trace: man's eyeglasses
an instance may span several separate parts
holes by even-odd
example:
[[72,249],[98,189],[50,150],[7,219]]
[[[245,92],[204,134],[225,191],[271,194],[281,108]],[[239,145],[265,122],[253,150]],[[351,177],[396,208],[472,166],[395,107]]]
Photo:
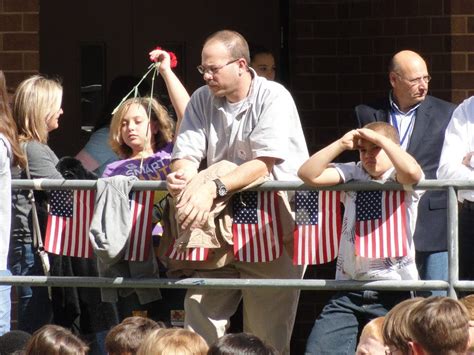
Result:
[[426,83],[426,84],[430,82],[432,78],[431,77],[430,75],[423,76],[412,79],[408,79],[403,77],[398,73],[396,73],[400,78],[401,79],[406,81],[412,86],[419,84],[423,83],[422,82]]
[[217,74],[219,70],[220,70],[226,66],[236,62],[241,58],[239,58],[230,61],[220,66],[212,67],[208,68],[202,65],[198,65],[197,68],[198,72],[202,75],[206,74],[207,73],[211,75],[213,75]]

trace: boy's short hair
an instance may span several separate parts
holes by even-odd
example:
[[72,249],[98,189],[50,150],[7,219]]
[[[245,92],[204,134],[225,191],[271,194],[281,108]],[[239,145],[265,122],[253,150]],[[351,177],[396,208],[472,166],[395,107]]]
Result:
[[362,128],[366,128],[377,132],[388,138],[398,145],[400,145],[400,138],[398,132],[395,127],[386,122],[372,122],[367,124]]
[[416,297],[414,298],[406,299],[396,305],[386,314],[382,330],[384,343],[388,346],[392,346],[404,353],[409,353],[409,347],[408,343],[411,339],[407,323],[411,312],[418,303],[425,299],[420,297]]
[[371,337],[381,342],[382,343],[384,343],[382,332],[382,328],[384,323],[385,316],[381,316],[373,319],[366,324],[363,328],[361,333],[360,338],[365,337]]
[[179,328],[169,328],[167,329],[155,329],[150,332],[137,351],[137,355],[150,355],[169,354],[192,355],[206,355],[208,350],[208,346],[204,339],[198,334],[190,330]]
[[473,321],[474,321],[474,294],[469,294],[458,300],[466,307],[466,308],[468,311],[470,316],[470,320]]
[[148,318],[134,316],[136,317],[127,317],[119,324],[113,327],[108,333],[105,340],[105,347],[108,353],[109,354],[136,353],[136,352],[143,341],[150,332],[155,329],[160,328],[159,324],[153,320]]
[[410,315],[408,323],[409,330],[413,341],[417,343],[428,353],[440,355],[456,353],[463,353],[467,350],[469,339],[469,313],[463,304],[456,300],[446,297],[431,297],[423,300],[415,306]]

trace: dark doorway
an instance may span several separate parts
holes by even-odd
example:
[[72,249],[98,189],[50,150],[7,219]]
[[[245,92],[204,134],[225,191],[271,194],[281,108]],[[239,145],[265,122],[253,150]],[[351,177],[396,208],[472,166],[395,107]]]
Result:
[[[86,141],[88,132],[80,129],[94,124],[96,108],[89,106],[100,105],[111,81],[117,75],[129,74],[142,77],[149,63],[148,52],[158,45],[177,53],[179,62],[177,73],[190,93],[202,84],[202,79],[195,68],[200,62],[200,51],[204,39],[214,31],[227,28],[236,30],[243,34],[249,42],[263,44],[275,53],[278,63],[287,26],[281,26],[281,19],[287,18],[286,1],[276,0],[253,1],[247,0],[236,2],[214,0],[198,1],[178,1],[168,2],[148,0],[40,0],[40,73],[62,77],[64,88],[63,108],[65,112],[58,130],[51,135],[50,143],[58,156],[75,155]],[[283,55],[282,61],[287,68],[287,61]],[[164,91],[163,84],[157,88]]]

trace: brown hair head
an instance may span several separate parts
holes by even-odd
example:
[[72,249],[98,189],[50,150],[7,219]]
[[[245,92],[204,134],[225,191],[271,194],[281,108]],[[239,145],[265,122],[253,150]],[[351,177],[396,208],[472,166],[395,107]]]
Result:
[[405,300],[396,305],[386,314],[382,329],[384,343],[388,346],[393,346],[405,354],[409,353],[409,347],[408,343],[411,339],[407,323],[412,309],[424,299],[420,297]]
[[89,349],[83,341],[66,329],[57,325],[49,324],[42,327],[36,331],[27,343],[25,353],[27,355],[42,355],[46,354],[51,355],[86,355]]
[[463,354],[467,349],[469,338],[469,313],[462,303],[456,300],[445,297],[430,297],[419,302],[412,311],[408,323],[409,331],[413,341],[420,345],[425,351],[431,354],[443,355],[448,354]]
[[221,30],[210,35],[205,41],[204,46],[211,42],[215,42],[214,41],[222,43],[228,50],[231,57],[235,59],[244,58],[248,66],[250,63],[250,53],[248,44],[244,37],[239,33],[235,31],[231,30]]
[[136,353],[139,347],[148,334],[154,329],[160,328],[157,322],[148,318],[134,316],[136,317],[127,317],[119,324],[113,327],[108,333],[105,340],[105,347],[109,355],[119,355],[123,353]]

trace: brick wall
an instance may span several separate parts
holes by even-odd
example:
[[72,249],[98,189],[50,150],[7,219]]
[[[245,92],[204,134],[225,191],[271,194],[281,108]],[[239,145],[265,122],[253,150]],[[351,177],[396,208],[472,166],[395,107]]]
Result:
[[39,71],[39,24],[38,20],[39,16],[39,0],[0,0],[0,70],[4,70],[9,88],[14,88],[25,78]]
[[[390,87],[387,72],[388,61],[395,52],[404,49],[411,49],[420,53],[427,61],[432,80],[430,87],[431,94],[456,103],[474,94],[474,1],[458,0],[295,0],[290,2],[290,64],[291,91],[294,96],[301,115],[310,154],[336,139],[355,125],[352,113],[353,107],[360,103],[368,102],[387,93]],[[292,346],[294,354],[303,354],[304,345],[315,318],[331,293],[304,291],[301,298]],[[306,278],[332,278],[334,274],[334,265],[320,267],[309,267]]]
[[389,60],[394,53],[402,49],[412,49],[422,54],[427,61],[433,79],[429,87],[433,95],[458,103],[471,94],[474,86],[474,2],[459,0],[338,0],[328,1],[294,0],[291,7],[291,43],[293,56],[291,64],[292,92],[296,98],[306,129],[307,138],[311,153],[353,126],[351,111],[356,104],[369,101],[386,93],[389,88],[386,69]]

